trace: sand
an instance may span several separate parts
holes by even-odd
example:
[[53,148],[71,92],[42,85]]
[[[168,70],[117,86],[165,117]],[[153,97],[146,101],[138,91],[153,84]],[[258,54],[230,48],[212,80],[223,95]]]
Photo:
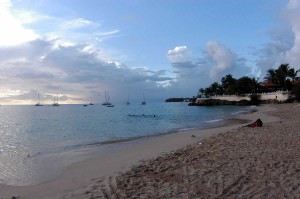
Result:
[[176,133],[151,138],[138,141],[121,150],[108,155],[102,155],[89,160],[73,164],[69,167],[55,180],[38,185],[23,187],[0,185],[0,198],[10,198],[14,196],[21,198],[286,198],[300,198],[300,192],[300,107],[296,104],[282,104],[262,106],[258,112],[240,116],[241,119],[254,121],[259,118],[264,122],[263,127],[251,128],[245,127],[241,124],[228,125],[220,128]]

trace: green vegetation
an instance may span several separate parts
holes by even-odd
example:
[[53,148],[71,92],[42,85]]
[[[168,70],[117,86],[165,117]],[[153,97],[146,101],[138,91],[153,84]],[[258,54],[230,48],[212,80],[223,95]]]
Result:
[[295,85],[295,79],[296,81],[297,74],[300,70],[295,70],[294,68],[290,68],[289,64],[282,64],[277,68],[279,69],[269,69],[264,79],[265,81],[270,82],[273,84],[273,90],[282,90],[287,91],[285,90],[291,91],[293,88],[294,83]]
[[259,86],[259,85],[256,79],[248,77],[245,76],[238,79],[233,78],[231,74],[229,74],[222,78],[221,83],[215,82],[208,87],[199,89],[199,95],[203,95],[207,97],[209,96],[216,95],[224,95],[222,94],[231,95],[242,95],[248,93],[256,93]]
[[[300,70],[296,70],[288,65],[290,64],[282,64],[276,69],[269,69],[265,77],[264,78],[265,82],[268,82],[268,86],[263,86],[265,85],[259,83],[258,79],[252,78],[245,76],[238,79],[233,78],[231,74],[227,75],[221,79],[221,83],[215,82],[206,88],[200,88],[199,91],[198,97],[207,97],[215,95],[234,95],[253,94],[263,92],[270,92],[278,90],[290,91],[294,90],[295,94],[298,91],[300,96],[300,85],[295,81],[297,78],[297,74]],[[255,95],[253,95],[253,101],[257,101]]]
[[293,95],[294,93],[295,98],[299,103],[300,101],[300,82],[296,83],[293,90],[292,91]]

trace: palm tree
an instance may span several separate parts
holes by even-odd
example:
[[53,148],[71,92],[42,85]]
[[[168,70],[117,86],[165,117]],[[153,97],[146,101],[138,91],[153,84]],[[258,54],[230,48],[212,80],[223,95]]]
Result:
[[290,68],[289,69],[289,64],[282,64],[278,67],[279,68],[275,70],[276,76],[279,83],[283,90],[286,90],[287,88],[286,83],[286,79],[288,76],[288,72]]
[[273,85],[273,90],[275,90],[275,84],[278,84],[277,76],[275,70],[273,69],[269,69],[267,72],[266,77],[265,75],[264,80],[267,82],[271,82]]
[[237,81],[235,78],[233,78],[231,74],[229,74],[224,77],[222,77],[221,82],[224,89],[226,89],[226,94],[235,94],[237,91],[236,85]]
[[276,74],[274,69],[269,69],[267,72],[266,77],[265,75],[264,80],[268,82],[273,82],[271,83],[275,84],[277,80]]
[[213,84],[212,83],[210,87],[212,91],[213,96],[214,95],[222,95],[223,93],[223,88],[219,83],[215,82]]
[[238,94],[242,94],[255,93],[257,92],[258,84],[258,79],[247,77],[249,76],[244,76],[240,78],[237,81],[236,85],[238,93]]
[[253,81],[251,83],[252,93],[257,93],[259,85],[258,81],[259,79],[260,78],[255,79],[255,78],[250,79]]
[[205,94],[205,89],[204,88],[200,88],[198,94],[198,96],[201,96]]
[[298,71],[299,73],[300,71],[300,69],[295,71],[295,69],[294,68],[290,68],[288,71],[288,75],[291,79],[292,77],[292,80],[293,84],[295,79],[296,79]]

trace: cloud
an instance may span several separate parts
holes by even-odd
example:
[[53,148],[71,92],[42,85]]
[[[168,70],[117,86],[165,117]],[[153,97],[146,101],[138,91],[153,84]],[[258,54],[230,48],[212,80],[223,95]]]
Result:
[[106,30],[102,30],[100,22],[88,20],[83,18],[67,19],[52,17],[48,17],[44,16],[44,21],[43,19],[44,26],[42,34],[46,36],[47,38],[51,39],[55,39],[59,38],[65,41],[71,41],[74,43],[82,43],[95,44],[95,45],[104,40],[119,36],[120,34],[120,29]]
[[300,50],[300,23],[299,25],[300,17],[300,0],[290,0],[286,7],[282,9],[281,17],[282,15],[282,20],[279,27],[274,27],[270,33],[270,37],[271,41],[267,43],[260,49],[256,52],[256,56],[258,56],[257,65],[261,71],[262,78],[265,75],[267,70],[271,68],[277,68],[280,64],[284,63],[288,63],[296,69],[300,69],[300,56],[299,58]]
[[287,51],[286,56],[287,61],[293,66],[299,69],[300,69],[300,56],[299,58],[300,50],[300,22],[299,24],[300,18],[300,0],[290,0],[284,12],[284,15],[288,21],[291,27],[291,29],[294,35],[294,44],[291,48],[291,49]]
[[238,56],[234,53],[227,47],[215,41],[208,41],[203,51],[202,57],[194,58],[192,59],[185,55],[188,54],[186,46],[181,47],[177,47],[174,49],[168,51],[169,60],[170,60],[174,71],[177,75],[177,78],[188,78],[200,76],[206,77],[209,75],[211,81],[218,81],[221,76],[231,72],[238,66],[241,68],[245,67],[246,59]]
[[99,26],[99,24],[82,18],[76,18],[78,19],[74,19],[66,21],[65,20],[62,24],[61,22],[61,29],[79,29],[85,27],[91,26],[95,28],[98,28]]
[[[181,90],[181,93],[185,93],[186,96],[192,96],[190,88],[194,88],[194,93],[201,87],[205,87],[215,81],[220,81],[221,77],[231,73],[235,77],[240,77],[246,75],[255,76],[257,72],[251,67],[247,65],[247,59],[243,57],[239,56],[235,53],[229,48],[223,45],[216,41],[208,41],[202,52],[198,57],[191,58],[186,54],[190,54],[187,46],[177,47],[168,51],[168,57],[171,63],[173,71],[176,77],[171,83],[170,90],[176,91]],[[176,96],[176,92],[173,92],[174,96]]]
[[15,45],[34,40],[38,38],[56,39],[60,39],[66,42],[75,43],[83,43],[96,44],[106,39],[109,39],[120,35],[120,29],[105,30],[100,22],[86,19],[81,17],[73,18],[66,18],[54,16],[49,16],[42,13],[38,13],[34,11],[18,9],[13,5],[14,1],[6,0],[0,3],[0,20],[1,30],[0,45]]
[[228,48],[215,41],[208,41],[206,47],[205,52],[206,50],[207,55],[211,62],[213,66],[210,70],[210,78],[214,80],[215,81],[219,80],[221,76],[230,71],[235,65],[237,60],[237,56]]
[[207,83],[206,77],[208,76],[207,70],[205,67],[205,61],[199,59],[201,58],[193,59],[190,57],[190,53],[187,46],[178,46],[173,49],[168,50],[167,56],[172,66],[172,70],[174,78],[169,83],[168,92],[169,96],[174,97],[178,97],[178,95],[182,95],[180,97],[192,96],[201,85],[206,85]]
[[[114,96],[116,101],[124,96],[127,96],[128,92],[134,93],[132,95],[140,95],[144,92],[150,90],[155,93],[153,96],[158,98],[160,94],[159,88],[166,86],[173,78],[168,76],[166,71],[153,71],[146,68],[131,68],[118,62],[107,60],[106,56],[102,57],[103,51],[88,45],[80,44],[69,45],[71,46],[57,45],[56,40],[46,40],[39,39],[16,46],[6,47],[0,47],[0,91],[6,91],[5,95],[2,99],[4,100],[13,97],[16,103],[20,103],[20,99],[27,100],[27,103],[34,103],[29,99],[33,100],[36,95],[32,94],[39,92],[44,93],[44,101],[51,104],[53,97],[57,92],[61,96],[66,96],[59,101],[69,103],[81,103],[78,100],[90,99],[91,95],[99,96],[106,90],[110,90],[111,96]],[[17,90],[23,90],[19,97],[11,94]],[[98,96],[98,101],[103,101]]]
[[6,0],[0,2],[0,23],[1,31],[0,42],[0,46],[8,46],[21,44],[21,43],[33,40],[39,37],[32,29],[24,28],[21,23],[21,22],[16,19],[11,13],[12,13],[11,8],[12,6],[10,1]]
[[173,49],[170,49],[167,54],[167,56],[169,60],[171,63],[182,62],[187,61],[189,59],[187,46],[178,46]]
[[207,83],[206,77],[208,76],[207,70],[204,65],[200,58],[195,59],[190,57],[190,53],[187,46],[178,46],[173,49],[168,50],[167,56],[172,66],[172,71],[174,78],[169,81],[168,94],[172,97],[178,97],[179,94],[181,94],[181,97],[192,96],[201,85],[206,85]]
[[10,0],[2,0],[0,4],[0,24],[1,28],[0,41],[0,96],[2,101],[8,102],[13,99],[18,103],[24,102],[33,103],[37,92],[43,93],[43,99],[51,103],[54,95],[58,92],[62,102],[71,103],[80,103],[85,100],[89,100],[91,95],[95,96],[95,102],[102,102],[102,92],[108,89],[113,99],[126,100],[128,93],[132,96],[142,96],[142,93],[150,93],[153,98],[161,99],[167,97],[190,96],[196,93],[198,88],[207,86],[214,81],[220,81],[221,77],[229,73],[236,77],[240,77],[244,75],[251,75],[256,76],[262,74],[271,67],[275,67],[282,62],[289,63],[294,67],[300,67],[300,23],[300,0],[290,0],[289,4],[282,11],[283,22],[279,28],[269,32],[271,40],[253,54],[257,59],[253,62],[255,66],[250,66],[247,58],[242,57],[228,46],[213,40],[207,42],[205,46],[199,46],[204,50],[194,53],[189,45],[178,45],[166,51],[166,56],[171,66],[171,70],[154,71],[146,67],[137,67],[133,68],[123,63],[122,59],[110,56],[111,49],[104,49],[101,45],[103,40],[122,36],[122,31],[117,28],[106,29],[102,23],[81,17],[69,18],[68,19],[50,16],[25,10],[15,10]]
[[[54,94],[59,93],[61,100],[67,103],[82,103],[82,100],[89,99],[91,95],[99,96],[97,100],[101,102],[100,95],[106,90],[110,90],[110,94],[120,101],[123,96],[127,96],[129,92],[138,95],[149,90],[153,92],[152,98],[162,98],[159,93],[159,89],[168,85],[173,78],[167,76],[165,71],[152,71],[146,68],[131,68],[116,60],[107,53],[107,50],[97,47],[94,42],[116,36],[121,32],[117,29],[106,31],[100,30],[102,24],[82,18],[78,18],[67,20],[59,18],[41,15],[33,12],[21,10],[13,10],[11,1],[1,1],[0,8],[0,23],[1,27],[0,44],[0,83],[1,103],[10,101],[16,103],[34,103],[37,91],[43,94],[45,103],[51,103]],[[22,27],[26,24],[26,27],[42,26],[43,32],[36,33],[31,29]]]

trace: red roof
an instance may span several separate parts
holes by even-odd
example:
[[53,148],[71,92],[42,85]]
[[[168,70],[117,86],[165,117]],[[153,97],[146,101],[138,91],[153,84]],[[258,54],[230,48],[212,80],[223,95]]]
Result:
[[279,84],[275,84],[271,82],[262,82],[259,84],[265,87],[276,87],[281,86]]

